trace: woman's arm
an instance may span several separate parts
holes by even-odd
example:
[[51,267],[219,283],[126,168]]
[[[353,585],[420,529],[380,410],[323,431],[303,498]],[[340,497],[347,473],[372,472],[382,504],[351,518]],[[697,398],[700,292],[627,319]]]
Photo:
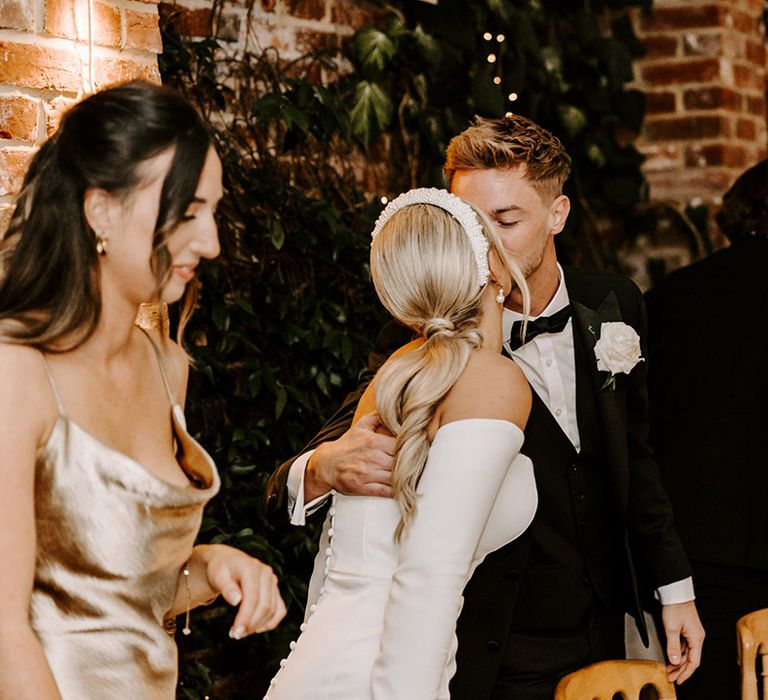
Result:
[[[230,636],[239,639],[252,633],[268,631],[274,628],[286,614],[286,608],[279,592],[278,581],[271,567],[235,548],[223,545],[198,545],[193,550],[191,557],[180,572],[173,603],[167,617],[175,617],[201,605],[210,603],[220,595],[231,605],[240,606],[230,631]],[[182,348],[172,341],[166,341],[166,353],[167,363],[171,368],[171,381],[177,402],[183,406],[185,400],[188,374],[188,359]]]
[[192,609],[211,602],[221,594],[230,605],[240,606],[230,631],[230,636],[239,639],[255,632],[268,631],[276,627],[286,613],[286,608],[278,589],[278,581],[271,567],[237,549],[224,545],[198,545],[193,550],[191,557],[180,572],[173,604],[166,617],[171,618],[185,613],[187,609]]
[[[397,568],[390,587],[380,649],[372,674],[372,695],[375,700],[434,700],[449,659],[464,588],[479,541],[500,488],[522,444],[522,430],[530,409],[530,390],[518,368],[502,358],[479,362],[459,380],[439,412],[441,428],[431,446],[427,463],[419,483],[416,515],[403,536]],[[459,422],[478,418],[487,420]]]
[[60,695],[41,645],[30,625],[30,603],[34,580],[36,540],[34,491],[36,453],[51,430],[57,413],[39,353],[28,348],[0,344],[0,496],[0,511],[3,515],[3,526],[0,530],[0,679],[0,700],[60,700]]

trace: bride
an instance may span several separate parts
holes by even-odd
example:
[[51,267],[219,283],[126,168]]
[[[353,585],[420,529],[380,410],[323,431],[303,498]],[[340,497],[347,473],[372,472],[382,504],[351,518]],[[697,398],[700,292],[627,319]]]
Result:
[[447,191],[427,188],[409,191],[392,201],[384,210],[372,233],[371,268],[376,292],[390,314],[419,333],[417,339],[397,351],[381,369],[360,402],[355,419],[377,409],[383,428],[397,436],[393,481],[394,499],[333,494],[313,574],[305,623],[291,653],[274,679],[265,700],[426,700],[448,698],[448,683],[455,670],[455,627],[462,603],[462,591],[474,568],[491,552],[519,536],[532,520],[538,501],[531,462],[519,452],[531,403],[530,389],[520,369],[502,354],[501,306],[513,283],[522,289],[527,309],[528,295],[522,274],[503,249],[485,215]]

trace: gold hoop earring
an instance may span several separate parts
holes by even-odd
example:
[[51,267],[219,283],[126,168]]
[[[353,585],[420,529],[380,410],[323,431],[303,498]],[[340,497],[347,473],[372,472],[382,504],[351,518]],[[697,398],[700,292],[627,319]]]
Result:
[[497,295],[495,299],[498,304],[503,305],[503,304],[505,300],[506,296],[502,287],[500,287],[499,286]]
[[95,236],[96,244],[96,250],[98,255],[102,256],[106,255],[108,248],[108,236],[100,232],[96,232]]

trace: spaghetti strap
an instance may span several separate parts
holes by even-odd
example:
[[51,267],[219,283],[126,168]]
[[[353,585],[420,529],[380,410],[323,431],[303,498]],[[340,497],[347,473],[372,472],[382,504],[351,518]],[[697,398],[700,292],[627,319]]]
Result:
[[54,378],[44,353],[40,352],[40,356],[47,375],[49,380],[50,385],[56,401],[59,413],[63,416],[65,413],[64,406]]
[[163,381],[171,406],[176,406],[177,402],[172,390],[167,374],[163,357],[160,349],[146,330],[138,326],[138,328],[142,331],[149,341],[153,349],[158,362]]

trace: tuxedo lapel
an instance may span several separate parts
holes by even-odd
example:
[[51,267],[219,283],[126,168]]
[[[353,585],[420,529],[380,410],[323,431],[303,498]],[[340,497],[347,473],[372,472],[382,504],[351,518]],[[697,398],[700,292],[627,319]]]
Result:
[[580,429],[588,414],[582,416],[582,410],[588,412],[594,404],[588,395],[590,391],[597,407],[607,461],[610,466],[609,474],[612,490],[616,499],[617,511],[624,519],[627,507],[628,466],[626,409],[621,391],[603,387],[604,375],[597,370],[597,361],[593,350],[598,339],[602,323],[622,320],[620,308],[614,292],[610,292],[595,310],[571,295],[571,300],[574,310],[574,337],[577,384],[577,417]]

